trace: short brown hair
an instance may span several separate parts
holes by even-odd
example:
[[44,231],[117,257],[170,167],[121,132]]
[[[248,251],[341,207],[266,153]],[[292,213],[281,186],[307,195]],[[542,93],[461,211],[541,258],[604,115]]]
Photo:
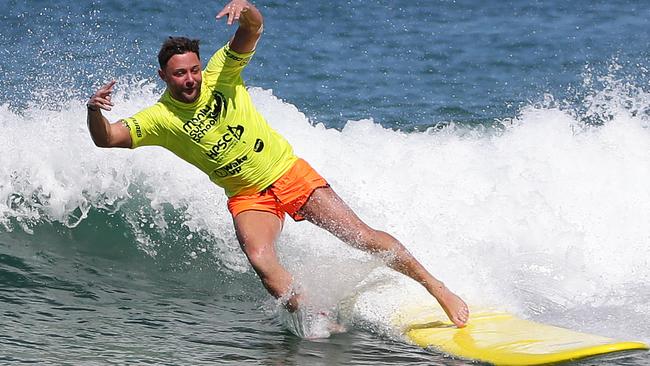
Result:
[[158,59],[161,69],[164,69],[167,63],[172,56],[178,54],[183,54],[189,52],[194,52],[200,60],[199,49],[199,40],[197,39],[192,40],[188,38],[184,37],[171,37],[164,41],[158,54]]

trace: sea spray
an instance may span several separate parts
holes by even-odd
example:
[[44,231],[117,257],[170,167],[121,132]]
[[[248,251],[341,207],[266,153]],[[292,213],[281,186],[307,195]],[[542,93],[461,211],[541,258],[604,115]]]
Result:
[[[275,97],[270,90],[249,89],[258,108],[273,127],[288,138],[298,155],[308,160],[368,225],[392,233],[437,277],[475,306],[495,306],[531,318],[559,321],[583,330],[595,330],[608,335],[643,335],[648,316],[647,306],[649,242],[647,223],[649,209],[650,155],[647,148],[650,137],[646,116],[612,103],[612,117],[599,127],[585,122],[576,112],[556,105],[530,105],[497,129],[476,130],[459,124],[417,133],[388,129],[370,120],[349,121],[341,131],[312,123],[294,106]],[[214,186],[202,173],[161,148],[99,149],[93,145],[86,130],[84,100],[71,100],[53,109],[38,105],[17,113],[6,106],[0,109],[0,122],[6,139],[1,151],[0,215],[4,229],[29,231],[40,225],[56,223],[73,228],[94,212],[109,212],[123,220],[142,251],[155,258],[172,246],[181,247],[181,260],[189,266],[207,255],[216,256],[227,271],[250,271],[235,238],[222,189]],[[419,285],[385,268],[380,260],[340,243],[335,237],[309,224],[288,221],[277,245],[282,260],[320,309],[338,309],[342,323],[388,332],[391,327],[389,315],[404,304],[431,299]],[[114,110],[106,114],[113,122],[155,102],[159,92],[151,82],[133,84],[119,79]],[[635,111],[643,110],[644,94],[638,93]],[[618,327],[619,308],[630,312]],[[613,297],[620,298],[613,310],[609,306]]]

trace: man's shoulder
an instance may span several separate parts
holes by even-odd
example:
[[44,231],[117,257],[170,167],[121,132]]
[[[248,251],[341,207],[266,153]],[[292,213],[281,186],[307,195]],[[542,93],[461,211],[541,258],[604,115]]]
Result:
[[253,51],[246,53],[238,53],[230,49],[229,44],[226,44],[214,53],[203,71],[204,81],[211,85],[218,84],[237,84],[242,82],[240,74],[245,67],[249,62],[255,52]]
[[161,99],[154,104],[144,108],[139,111],[131,117],[123,119],[126,121],[136,121],[140,123],[155,124],[159,123],[163,123],[173,114],[168,107],[161,97]]

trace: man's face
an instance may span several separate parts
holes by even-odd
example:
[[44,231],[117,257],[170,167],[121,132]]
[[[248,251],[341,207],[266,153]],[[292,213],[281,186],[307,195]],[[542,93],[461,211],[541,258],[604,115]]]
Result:
[[192,103],[199,97],[202,83],[201,66],[198,56],[193,52],[186,52],[188,53],[174,55],[169,59],[165,68],[158,71],[161,78],[166,84],[173,98],[184,103]]

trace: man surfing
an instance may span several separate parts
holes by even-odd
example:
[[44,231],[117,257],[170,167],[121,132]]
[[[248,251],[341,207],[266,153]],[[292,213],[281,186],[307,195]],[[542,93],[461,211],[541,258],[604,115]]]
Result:
[[392,235],[369,227],[361,220],[306,161],[296,156],[288,142],[271,128],[255,108],[240,74],[253,55],[263,29],[263,17],[259,10],[246,0],[232,0],[216,15],[217,20],[227,16],[227,24],[240,23],[232,39],[211,57],[206,67],[202,69],[199,53],[199,41],[180,37],[170,37],[163,44],[158,55],[160,77],[166,84],[166,89],[157,103],[115,123],[110,123],[100,111],[112,109],[111,95],[116,81],[110,82],[99,89],[87,103],[87,122],[92,139],[97,146],[129,148],[155,145],[164,147],[207,174],[212,181],[223,188],[228,198],[228,209],[232,215],[237,238],[250,263],[271,295],[281,300],[288,311],[295,312],[301,305],[301,295],[293,285],[292,275],[280,265],[275,249],[275,243],[281,231],[285,214],[297,221],[306,220],[328,231],[351,246],[380,256],[389,267],[419,282],[440,304],[451,321],[458,327],[464,327],[469,317],[467,305],[441,282],[432,276]]

